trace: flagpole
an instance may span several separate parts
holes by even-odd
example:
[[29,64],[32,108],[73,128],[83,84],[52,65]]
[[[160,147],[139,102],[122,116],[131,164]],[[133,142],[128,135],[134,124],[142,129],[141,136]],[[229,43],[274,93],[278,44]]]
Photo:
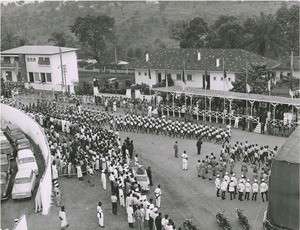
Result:
[[294,108],[293,103],[293,81],[292,83],[293,79],[293,51],[291,51],[291,70],[290,81],[291,95],[290,95],[292,98],[292,114],[293,112],[293,106]]
[[206,95],[207,81],[207,71],[205,71],[205,79],[204,83],[205,93],[205,105],[204,112],[205,124],[206,122]]
[[168,88],[168,83],[167,70],[166,59],[164,60],[165,64],[165,78],[166,84],[166,88]]
[[[248,87],[249,89],[248,84],[248,73],[249,75],[248,71],[249,73],[248,67],[248,63],[246,58],[246,91],[247,95],[249,92]],[[248,111],[248,101],[246,98],[246,109],[245,114],[247,117]]]
[[[223,92],[225,92],[225,67],[224,58],[222,58],[223,62]],[[224,98],[224,109],[223,113],[224,113],[226,108],[225,99],[225,95]],[[225,113],[224,115],[224,121],[223,119],[224,123],[226,123],[225,120]]]

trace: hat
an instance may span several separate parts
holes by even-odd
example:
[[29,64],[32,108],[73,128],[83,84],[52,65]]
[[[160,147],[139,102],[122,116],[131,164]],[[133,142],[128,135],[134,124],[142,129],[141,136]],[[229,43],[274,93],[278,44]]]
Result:
[[218,178],[221,176],[217,175]]
[[256,178],[254,181],[255,182],[257,182]]
[[158,210],[155,206],[154,211],[155,212],[159,211]]
[[262,179],[262,183],[263,182],[266,180]]
[[250,182],[250,179],[247,179],[247,182]]
[[228,175],[228,172],[224,173],[227,175]]
[[235,174],[234,172],[232,176],[235,176]]
[[244,178],[244,175],[241,175],[241,178]]

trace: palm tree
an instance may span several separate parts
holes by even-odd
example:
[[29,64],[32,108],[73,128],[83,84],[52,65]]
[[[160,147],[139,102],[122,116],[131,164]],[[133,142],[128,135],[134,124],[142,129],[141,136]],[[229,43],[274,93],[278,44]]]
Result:
[[284,48],[286,44],[282,35],[281,37],[282,32],[281,28],[275,19],[275,15],[270,14],[268,15],[261,13],[260,16],[254,18],[252,26],[249,29],[242,42],[240,42],[239,47],[243,47],[256,52],[261,55],[266,56],[273,57],[277,57],[284,53]]
[[54,32],[48,40],[48,42],[53,42],[55,46],[64,47],[68,46],[67,45],[67,41],[66,34],[63,32]]

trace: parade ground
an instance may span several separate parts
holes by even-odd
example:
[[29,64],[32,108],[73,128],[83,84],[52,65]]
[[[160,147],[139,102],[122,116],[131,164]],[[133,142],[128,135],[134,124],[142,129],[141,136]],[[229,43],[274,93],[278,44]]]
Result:
[[[176,139],[165,136],[136,133],[120,132],[123,141],[128,135],[134,142],[134,154],[138,154],[141,162],[146,167],[150,166],[152,170],[153,186],[147,195],[148,199],[154,198],[154,191],[158,184],[161,184],[162,194],[162,198],[160,211],[163,215],[168,214],[169,218],[173,220],[177,228],[182,227],[185,218],[192,218],[193,223],[195,223],[199,229],[208,230],[214,230],[221,229],[216,221],[215,216],[217,211],[225,211],[225,215],[232,225],[232,229],[243,229],[237,220],[236,208],[242,209],[247,217],[251,225],[253,230],[257,229],[262,230],[262,225],[263,215],[267,208],[267,202],[262,202],[259,194],[257,201],[240,201],[237,199],[231,201],[226,193],[226,201],[216,196],[214,180],[202,179],[197,177],[196,162],[200,159],[204,159],[207,154],[214,153],[218,158],[220,154],[221,145],[212,143],[205,142],[202,147],[201,156],[197,155],[196,150],[196,140]],[[115,230],[129,229],[127,221],[127,216],[124,208],[118,205],[118,214],[113,216],[110,199],[111,194],[109,180],[107,183],[107,190],[103,191],[100,179],[100,173],[97,172],[95,178],[95,186],[91,188],[85,177],[83,181],[79,181],[76,177],[71,178],[63,177],[59,177],[59,183],[61,187],[62,197],[62,203],[66,208],[67,219],[70,225],[69,229],[84,229],[88,230],[99,229],[96,213],[97,202],[101,201],[104,214],[104,220],[105,228]],[[60,222],[58,215],[60,208],[55,206],[55,199],[48,216],[44,216],[40,213],[34,214],[34,198],[30,200],[20,201],[7,200],[9,201],[2,203],[1,226],[2,230],[13,226],[13,220],[25,214],[27,219],[28,229],[35,230],[45,230],[60,229]],[[272,148],[277,145],[280,148],[287,138],[285,138],[254,133],[238,130],[233,130],[230,144],[239,141],[252,143],[261,146],[268,145]],[[180,156],[185,149],[189,158],[187,171],[183,171],[181,158],[174,158],[173,144],[177,140],[178,142]],[[239,179],[241,174],[241,166],[238,161],[235,166],[234,171]],[[248,178],[252,178],[252,170],[249,166]]]

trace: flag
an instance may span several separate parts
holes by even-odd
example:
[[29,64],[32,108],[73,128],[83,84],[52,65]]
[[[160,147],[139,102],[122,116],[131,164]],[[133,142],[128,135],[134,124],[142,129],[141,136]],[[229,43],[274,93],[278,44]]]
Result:
[[167,70],[166,59],[165,61],[165,77],[166,85],[166,89],[168,86],[168,77]]
[[271,80],[269,78],[268,83],[268,92],[272,91],[271,90]]
[[223,57],[223,73],[224,81],[227,77],[227,75],[225,67],[225,62]]
[[246,61],[246,93],[249,93],[251,91],[250,86],[248,83],[248,78],[249,72],[247,58]]
[[185,73],[185,62],[183,62],[183,66],[182,79],[183,82],[186,86]]
[[208,82],[207,81],[207,71],[205,71],[205,74],[204,79],[205,77],[204,82],[204,89],[207,89]]
[[148,61],[148,76],[150,80],[151,78],[151,74],[150,65]]
[[293,50],[291,53],[291,66],[290,81],[290,90],[293,91]]
[[249,84],[248,85],[247,83],[246,88],[247,93],[249,93],[251,90],[251,88]]
[[291,89],[289,89],[289,94],[291,97],[292,99],[293,97],[293,93]]

